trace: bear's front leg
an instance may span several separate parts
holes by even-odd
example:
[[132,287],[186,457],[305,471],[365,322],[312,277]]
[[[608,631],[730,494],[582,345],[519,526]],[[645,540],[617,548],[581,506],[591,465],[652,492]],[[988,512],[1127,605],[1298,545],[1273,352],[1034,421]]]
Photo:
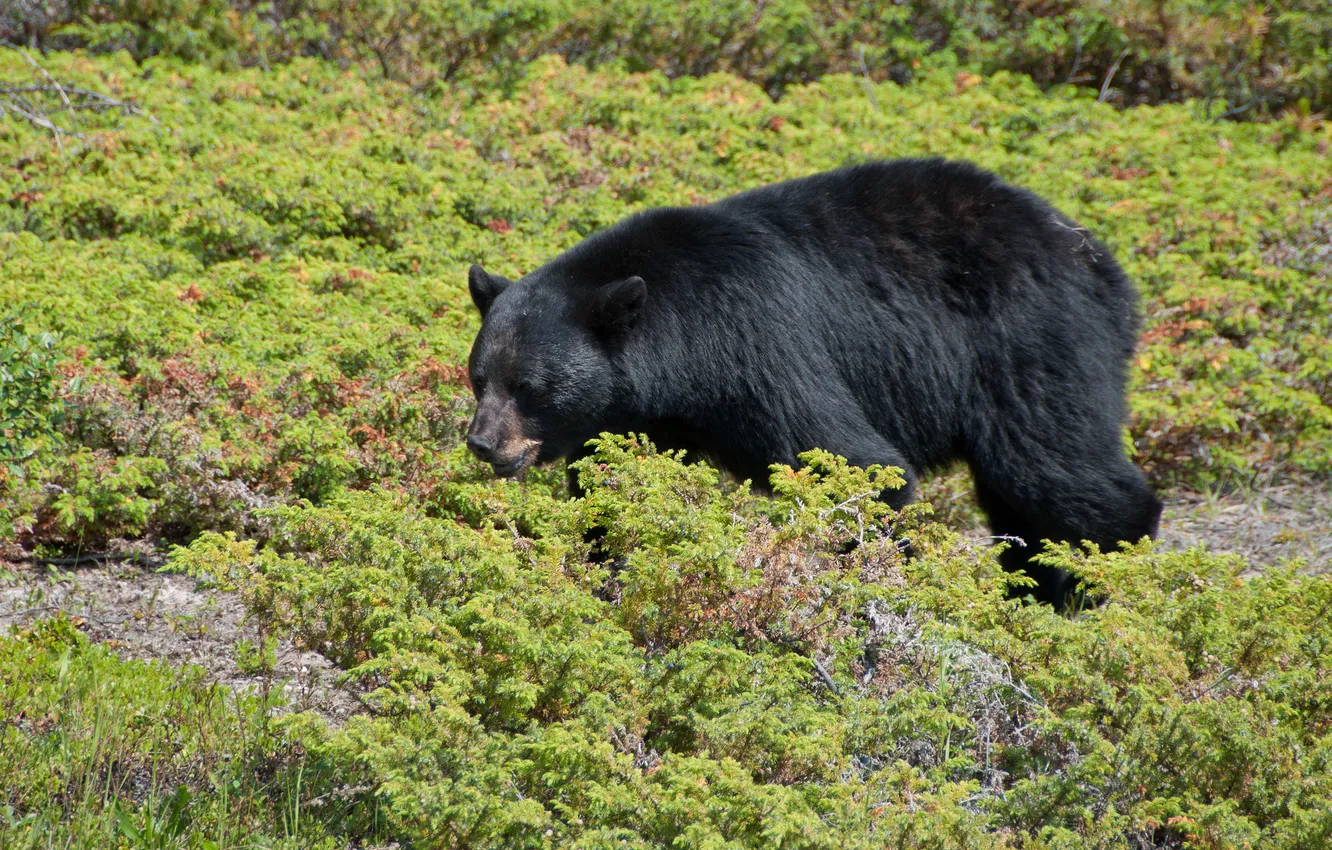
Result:
[[879,499],[898,511],[915,500],[917,481],[917,476],[902,452],[876,431],[866,425],[864,432],[848,434],[844,432],[827,435],[809,444],[808,448],[821,448],[845,458],[850,465],[864,469],[874,465],[901,469],[905,484],[897,488],[886,488],[879,494]]

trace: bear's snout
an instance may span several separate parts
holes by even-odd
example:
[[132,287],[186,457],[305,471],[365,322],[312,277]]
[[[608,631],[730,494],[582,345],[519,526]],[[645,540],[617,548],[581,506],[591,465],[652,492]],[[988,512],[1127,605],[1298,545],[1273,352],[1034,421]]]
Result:
[[512,477],[522,472],[537,458],[541,442],[530,438],[524,434],[522,419],[512,399],[502,399],[488,395],[481,400],[476,415],[473,419],[466,440],[466,445],[478,458],[492,466],[496,474],[502,477]]
[[479,458],[484,461],[489,461],[493,455],[494,446],[489,438],[473,433],[468,436],[466,440],[467,447]]

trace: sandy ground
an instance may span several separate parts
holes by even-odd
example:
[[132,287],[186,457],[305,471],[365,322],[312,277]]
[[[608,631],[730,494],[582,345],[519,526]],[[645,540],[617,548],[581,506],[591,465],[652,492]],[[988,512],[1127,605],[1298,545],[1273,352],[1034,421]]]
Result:
[[[263,688],[264,678],[243,674],[237,667],[235,643],[242,638],[258,641],[257,629],[246,620],[244,609],[232,595],[206,589],[190,578],[160,573],[137,562],[115,562],[86,566],[52,567],[0,562],[0,632],[61,611],[77,618],[89,636],[115,647],[123,657],[201,666],[213,680],[237,690]],[[1332,482],[1305,482],[1267,488],[1240,495],[1218,496],[1176,492],[1167,499],[1161,532],[1162,545],[1178,549],[1200,544],[1215,552],[1232,552],[1244,556],[1255,571],[1298,557],[1310,573],[1332,570]],[[277,649],[278,663],[270,686],[283,688],[293,710],[314,710],[336,725],[362,708],[352,688],[339,683],[338,672],[327,659],[313,652],[302,652],[284,640]]]

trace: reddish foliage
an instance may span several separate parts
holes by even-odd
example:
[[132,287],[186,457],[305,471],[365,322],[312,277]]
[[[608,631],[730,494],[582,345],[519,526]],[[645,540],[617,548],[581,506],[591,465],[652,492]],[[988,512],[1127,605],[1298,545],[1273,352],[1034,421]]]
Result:
[[981,76],[969,71],[964,70],[958,72],[955,78],[955,89],[959,94],[979,84],[984,80]]
[[333,292],[346,293],[354,289],[357,282],[365,280],[373,280],[373,274],[363,269],[352,267],[341,273],[336,273],[328,279],[327,286]]
[[426,358],[416,369],[414,373],[419,388],[424,389],[437,390],[441,385],[465,388],[471,390],[470,378],[465,364],[444,364],[433,358]]
[[232,406],[237,409],[244,409],[247,403],[254,398],[261,388],[259,382],[253,378],[243,378],[238,376],[229,379],[227,385],[232,394]]
[[1202,319],[1184,319],[1180,318],[1168,321],[1148,329],[1141,335],[1141,344],[1145,346],[1164,340],[1178,340],[1190,332],[1210,327],[1211,323]]
[[1132,180],[1147,176],[1150,172],[1146,169],[1136,167],[1122,168],[1115,166],[1111,166],[1111,175],[1114,179],[1121,180]]
[[363,447],[372,444],[381,444],[386,442],[384,432],[365,424],[361,424],[350,429],[348,433]]
[[153,407],[171,410],[173,416],[192,415],[211,404],[217,394],[213,386],[214,375],[201,372],[189,366],[180,360],[172,358],[161,362],[161,378],[151,377],[146,374],[139,375],[131,382],[138,390],[138,394]]
[[584,169],[577,174],[574,178],[571,185],[576,188],[583,189],[590,189],[598,187],[605,183],[609,176],[603,171],[592,169]]
[[591,139],[596,130],[590,127],[582,127],[571,130],[567,135],[567,143],[569,147],[584,153],[589,153],[592,148]]

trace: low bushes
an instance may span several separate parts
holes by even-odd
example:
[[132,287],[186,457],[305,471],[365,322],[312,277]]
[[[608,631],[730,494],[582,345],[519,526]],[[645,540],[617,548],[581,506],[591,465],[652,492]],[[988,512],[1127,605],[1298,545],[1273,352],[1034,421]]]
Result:
[[[338,660],[373,710],[333,732],[307,717],[289,726],[319,763],[339,766],[313,781],[310,796],[352,792],[385,821],[347,826],[425,847],[1161,847],[1319,847],[1332,832],[1325,801],[1332,788],[1332,693],[1327,686],[1332,583],[1281,568],[1245,581],[1239,561],[1192,552],[1157,555],[1146,545],[1111,554],[1055,553],[1050,560],[1082,574],[1107,601],[1070,618],[1004,598],[1007,580],[988,549],[930,522],[923,506],[896,515],[872,499],[891,476],[814,452],[803,471],[775,468],[770,498],[719,486],[714,472],[617,437],[579,467],[588,498],[562,502],[535,488],[488,482],[447,484],[427,506],[387,493],[344,493],[321,507],[297,505],[272,511],[272,534],[262,544],[209,533],[175,555],[174,566],[238,592],[267,628]],[[583,533],[593,525],[609,529],[591,560]],[[487,507],[479,523],[463,519],[476,503]]]
[[[0,486],[0,509],[25,546],[76,546],[134,532],[184,541],[203,529],[253,531],[253,511],[298,496],[318,503],[342,487],[382,486],[426,499],[450,475],[448,458],[471,411],[463,364],[477,321],[464,290],[465,269],[475,261],[511,276],[536,267],[583,236],[647,206],[700,203],[752,186],[872,157],[936,154],[970,159],[1046,196],[1109,243],[1143,290],[1146,327],[1134,370],[1132,438],[1140,461],[1160,485],[1252,481],[1255,476],[1332,470],[1331,268],[1326,257],[1329,127],[1291,118],[1267,125],[1207,124],[1196,115],[1200,104],[1117,111],[1068,89],[1049,97],[1023,78],[999,74],[984,80],[934,72],[907,88],[840,75],[790,89],[776,103],[754,85],[720,74],[702,80],[572,67],[553,57],[534,64],[509,95],[420,94],[318,61],[224,73],[160,58],[138,66],[124,57],[52,56],[49,69],[72,86],[134,101],[155,120],[117,112],[83,113],[63,156],[47,131],[13,118],[0,125],[0,152],[15,166],[0,172],[0,300],[25,322],[27,337],[58,336],[43,372],[65,415],[43,438],[24,442],[34,454]],[[102,496],[80,483],[91,471],[136,508],[99,515]],[[33,71],[20,56],[6,51],[9,73],[27,80]],[[72,120],[52,104],[53,121]]]
[[898,4],[796,0],[656,3],[645,0],[462,2],[458,0],[283,0],[274,3],[251,0],[124,0],[96,4],[81,0],[54,0],[26,5],[0,18],[0,37],[34,46],[90,46],[97,50],[129,50],[138,60],[160,55],[266,67],[305,54],[358,62],[388,77],[422,84],[466,82],[479,88],[520,78],[525,63],[546,52],[589,66],[620,61],[635,69],[658,68],[673,76],[729,72],[755,81],[772,93],[834,73],[854,73],[906,83],[923,66],[958,66],[985,74],[1003,70],[1028,74],[1045,87],[1069,83],[1104,91],[1123,103],[1166,102],[1193,96],[1215,101],[1211,114],[1248,118],[1275,115],[1283,109],[1326,110],[1332,101],[1332,16],[1319,0],[1258,3],[1244,0],[1189,0],[1107,3],[1102,0],[1056,0],[1040,3],[922,0]]

